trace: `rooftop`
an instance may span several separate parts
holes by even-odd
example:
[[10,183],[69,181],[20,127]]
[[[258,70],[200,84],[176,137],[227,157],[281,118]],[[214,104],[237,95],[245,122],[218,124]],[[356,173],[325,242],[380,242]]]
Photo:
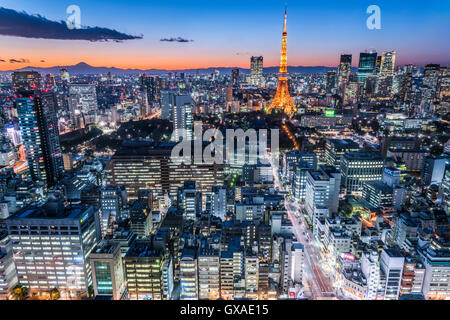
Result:
[[117,249],[119,245],[117,242],[102,241],[93,249],[92,254],[114,254],[114,253]]
[[329,141],[333,146],[334,148],[339,149],[350,149],[348,148],[355,149],[359,149],[359,144],[350,139],[330,139]]
[[348,160],[376,160],[383,161],[383,159],[380,155],[376,153],[362,152],[351,152],[344,154],[344,158]]
[[8,220],[27,219],[79,219],[90,207],[82,205],[74,205],[66,207],[56,215],[50,214],[47,209],[43,206],[32,206],[26,207],[20,210],[12,216],[8,218]]
[[136,241],[132,247],[130,247],[130,248],[126,254],[126,257],[160,257],[163,253],[159,250],[154,250],[152,247],[151,241],[145,240],[143,241]]

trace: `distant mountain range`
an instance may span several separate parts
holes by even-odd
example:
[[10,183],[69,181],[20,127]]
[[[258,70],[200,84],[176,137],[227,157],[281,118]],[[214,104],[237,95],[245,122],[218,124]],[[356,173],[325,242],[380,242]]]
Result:
[[[15,71],[28,71],[33,70],[45,74],[49,73],[54,74],[59,74],[61,68],[67,69],[70,74],[107,74],[109,71],[112,74],[139,74],[143,73],[151,75],[156,75],[167,74],[168,72],[177,73],[195,74],[198,69],[200,74],[209,74],[214,72],[214,70],[218,70],[223,74],[230,74],[232,69],[237,69],[230,67],[216,67],[193,69],[166,70],[164,69],[149,69],[145,70],[141,69],[123,69],[112,67],[95,67],[83,62],[77,63],[79,64],[68,66],[57,66],[44,68],[28,66],[20,69],[5,71],[0,71],[0,73],[9,73]],[[301,73],[305,74],[324,73],[331,70],[336,70],[336,67],[316,66],[288,66],[288,73]],[[264,73],[277,73],[280,68],[276,66],[263,68]],[[241,74],[249,74],[249,69],[239,68]],[[356,68],[352,68],[352,72],[356,72]]]

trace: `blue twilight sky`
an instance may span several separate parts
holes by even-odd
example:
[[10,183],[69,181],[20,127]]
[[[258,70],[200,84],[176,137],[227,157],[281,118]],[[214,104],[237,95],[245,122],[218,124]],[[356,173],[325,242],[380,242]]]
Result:
[[[7,0],[0,2],[0,7],[41,15],[48,19],[58,21],[67,19],[66,8],[73,3],[81,8],[81,25],[86,26],[96,26],[110,28],[131,35],[143,35],[143,39],[127,40],[120,43],[110,42],[92,42],[81,40],[62,40],[34,39],[0,35],[0,59],[7,61],[0,64],[0,70],[4,70],[22,67],[8,62],[10,58],[24,59],[28,65],[43,66],[73,64],[83,61],[96,66],[113,66],[125,68],[187,68],[225,66],[248,67],[250,55],[263,55],[265,66],[278,65],[284,8],[286,2],[288,7],[288,65],[319,65],[336,66],[341,53],[353,53],[353,65],[357,65],[359,52],[369,49],[375,49],[379,52],[391,50],[397,51],[397,64],[413,64],[439,63],[447,66],[450,62],[450,0],[409,1],[391,0],[355,0],[351,1],[323,0],[306,1],[302,0],[240,0],[215,1],[191,0],[156,1],[152,0],[53,0]],[[381,9],[381,30],[369,30],[366,26],[367,6],[377,4]],[[194,42],[164,42],[159,39],[181,37]]]

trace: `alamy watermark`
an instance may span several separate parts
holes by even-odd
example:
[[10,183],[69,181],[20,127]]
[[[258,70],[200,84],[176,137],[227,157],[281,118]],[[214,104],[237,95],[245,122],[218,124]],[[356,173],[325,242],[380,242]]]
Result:
[[77,5],[72,4],[67,7],[66,12],[69,15],[66,20],[66,24],[68,29],[81,29],[81,10],[79,6]]
[[[268,129],[262,129],[256,130],[251,128],[245,131],[242,129],[226,129],[225,138],[220,130],[213,128],[207,129],[204,133],[202,129],[202,122],[194,122],[194,130],[178,129],[173,133],[172,140],[179,141],[172,150],[171,155],[171,159],[174,163],[187,165],[196,164],[231,164],[242,165],[246,164],[251,165],[261,164],[265,165],[270,164],[278,169],[278,167],[279,143],[279,129],[270,129],[270,147],[268,144]],[[203,142],[210,142],[207,146],[203,148]]]
[[366,13],[371,15],[367,18],[366,25],[369,30],[373,30],[375,29],[380,30],[381,28],[381,10],[379,6],[375,5],[371,5],[367,8]]

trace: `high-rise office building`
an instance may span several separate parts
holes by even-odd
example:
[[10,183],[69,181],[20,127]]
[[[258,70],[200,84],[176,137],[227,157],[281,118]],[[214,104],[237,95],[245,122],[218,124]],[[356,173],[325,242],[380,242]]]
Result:
[[360,57],[358,69],[358,81],[359,81],[361,85],[363,85],[367,76],[371,75],[376,73],[376,69],[377,53],[375,52],[362,52],[361,54],[360,52]]
[[284,295],[287,294],[290,288],[294,286],[294,284],[301,284],[303,277],[304,255],[304,248],[302,244],[298,243],[293,243],[292,240],[287,238],[284,241],[281,247],[282,251],[281,252],[281,282]]
[[450,156],[444,156],[437,157],[433,157],[429,156],[425,158],[424,165],[422,173],[422,178],[423,182],[427,185],[434,184],[441,184],[444,176],[446,164],[450,162]]
[[170,90],[165,90],[161,91],[161,119],[168,120],[172,120],[173,115],[172,114],[174,102],[174,92]]
[[182,252],[180,263],[180,300],[194,300],[198,299],[198,295],[199,289],[198,284],[197,261],[197,253],[195,249],[190,247],[185,247]]
[[340,89],[348,79],[350,75],[351,72],[352,56],[351,54],[343,54],[342,56],[341,54],[338,72],[338,80],[337,84]]
[[439,97],[440,99],[444,101],[448,101],[448,99],[450,96],[450,67],[442,67],[440,70],[440,76],[438,85]]
[[440,74],[440,69],[441,69],[439,64],[428,64],[424,66],[423,75],[423,89],[422,87],[424,98],[428,98],[430,101],[436,98]]
[[381,77],[385,77],[394,76],[396,53],[395,51],[391,51],[389,52],[383,52],[381,58],[381,62],[380,66],[379,75]]
[[366,293],[365,298],[369,300],[376,300],[379,286],[380,282],[380,274],[379,255],[377,251],[365,251],[367,252],[362,252],[361,257],[361,270],[366,278],[367,282],[367,289]]
[[235,238],[230,240],[226,251],[221,251],[220,258],[220,282],[221,298],[226,300],[235,298],[235,289],[236,281],[240,278],[242,278],[244,264],[243,259],[244,252],[240,250],[239,242],[235,241],[234,242]]
[[123,259],[125,268],[128,294],[130,300],[160,300],[164,299],[164,269],[165,262],[168,257],[163,251],[154,249],[150,240],[136,240]]
[[283,158],[283,176],[287,181],[291,182],[296,169],[298,165],[302,164],[301,168],[302,167],[308,167],[313,169],[317,169],[318,160],[316,153],[299,150],[294,150],[284,153]]
[[69,111],[75,115],[82,113],[84,114],[88,114],[93,111],[96,111],[98,106],[97,97],[96,86],[93,84],[75,83],[69,84]]
[[142,75],[139,77],[140,89],[141,91],[145,91],[147,94],[147,100],[149,105],[151,105],[154,103],[159,101],[159,98],[160,92],[158,84],[159,80],[159,77],[158,77]]
[[333,70],[327,72],[325,78],[325,88],[327,92],[327,93],[331,93],[334,88],[336,87],[337,79],[337,75],[335,70]]
[[145,238],[149,236],[152,227],[151,214],[147,208],[144,208],[143,203],[139,201],[134,201],[130,207],[130,230],[137,235],[138,238]]
[[220,260],[219,251],[213,249],[209,247],[202,247],[199,251],[197,262],[198,278],[198,298],[201,300],[217,300],[220,296]]
[[205,196],[210,193],[213,186],[218,185],[222,185],[224,180],[224,169],[223,165],[215,164],[195,164],[187,165],[183,164],[179,165],[170,160],[173,143],[162,144],[155,148],[152,142],[139,142],[133,141],[128,143],[124,143],[111,159],[105,169],[105,179],[107,185],[124,186],[127,191],[127,195],[128,199],[137,199],[138,190],[146,190],[150,188],[154,194],[155,200],[166,194],[175,199],[177,195],[178,188],[183,186],[184,181],[188,180],[192,180],[196,181],[198,190]]
[[185,129],[187,136],[190,140],[193,126],[192,103],[192,98],[188,95],[175,95],[172,109],[173,125],[173,133],[172,140],[177,141],[184,139],[183,132]]
[[317,169],[310,166],[308,163],[302,162],[294,167],[294,170],[292,182],[292,191],[294,199],[299,202],[302,203],[305,201],[306,197],[306,182],[307,172],[309,171],[313,171]]
[[436,248],[437,243],[433,239],[430,247],[417,250],[425,269],[425,275],[423,281],[422,293],[427,299],[438,300],[448,300],[450,296],[450,290],[449,286],[450,282],[450,260],[447,248],[439,248],[439,244]]
[[252,56],[250,60],[250,71],[249,84],[253,86],[262,86],[264,83],[264,79],[262,75],[263,71],[263,57],[261,56]]
[[239,69],[232,69],[231,77],[231,81],[233,85],[235,85],[239,84]]
[[53,187],[62,176],[64,172],[64,168],[62,158],[62,153],[59,140],[59,135],[55,111],[56,107],[56,101],[53,92],[27,91],[20,91],[21,97],[15,99],[15,105],[17,109],[25,150],[28,167],[31,178],[35,181],[41,181],[45,183],[47,187]]
[[382,271],[386,277],[386,285],[384,295],[384,300],[397,300],[399,296],[400,292],[401,282],[404,265],[405,258],[395,246],[391,248],[384,248],[381,253],[380,266]]
[[341,158],[346,153],[359,151],[360,147],[357,143],[350,139],[327,139],[325,146],[325,160],[327,165],[336,167],[337,170],[340,170]]
[[393,206],[393,196],[394,192],[393,188],[384,183],[380,181],[373,181],[364,184],[362,191],[363,198],[372,206],[375,208],[388,208]]
[[126,200],[123,195],[123,191],[120,187],[116,186],[104,186],[100,191],[100,204],[102,212],[109,212],[116,220],[120,220],[122,211],[123,204]]
[[67,69],[63,68],[61,69],[60,70],[60,76],[61,80],[66,82],[70,82],[70,75]]
[[360,82],[352,81],[348,81],[348,82],[344,84],[344,88],[343,93],[344,97],[343,98],[343,106],[348,105],[355,104],[358,102],[360,95],[361,90],[361,86]]
[[211,213],[215,216],[219,217],[223,220],[225,220],[227,213],[227,190],[225,187],[221,186],[214,186],[212,189],[211,209]]
[[94,248],[89,257],[92,273],[92,279],[95,296],[111,296],[115,300],[119,300],[122,298],[125,291],[125,283],[123,263],[119,243],[115,242],[110,242],[103,240]]
[[375,74],[376,73],[377,76],[380,73],[382,60],[382,56],[377,56],[375,68],[376,70]]
[[354,152],[343,154],[341,161],[341,167],[340,169],[342,177],[342,185],[348,194],[357,193],[361,193],[365,183],[375,181],[381,181],[383,170],[383,158],[379,155],[374,153]]
[[[0,300],[7,300],[10,296],[11,292],[14,287],[18,282],[17,273],[15,265],[12,245],[12,241],[9,237],[7,232],[5,232],[0,235]],[[0,217],[3,219],[7,217]]]
[[244,269],[243,276],[245,280],[245,297],[254,299],[258,297],[258,290],[259,268],[259,260],[257,254],[253,253],[251,250],[247,250],[244,255]]
[[341,175],[331,167],[319,167],[319,169],[314,171],[308,171],[306,174],[305,208],[312,221],[316,219],[329,217],[332,214],[337,213],[339,199],[339,195],[341,179]]
[[197,189],[195,181],[184,181],[184,184],[182,188],[179,188],[178,195],[179,199],[178,200],[180,208],[183,210],[183,216],[184,220],[191,220],[195,221],[197,217],[201,212],[202,202],[202,197],[201,193]]
[[[51,91],[44,90],[41,94],[42,106],[42,114],[46,128],[45,127],[42,134],[46,137],[43,140],[47,146],[44,155],[44,161],[49,168],[50,176],[50,181],[57,181],[62,178],[64,171],[64,166],[62,158],[62,149],[60,143],[57,114],[57,110],[58,106],[55,93]],[[48,151],[48,157],[46,154]]]
[[23,92],[33,91],[42,89],[42,77],[38,72],[34,71],[17,71],[12,73],[12,81],[14,90],[17,95]]
[[28,287],[31,293],[47,295],[52,288],[56,287],[60,290],[62,298],[69,299],[88,295],[88,287],[92,284],[91,269],[88,257],[96,244],[96,235],[94,219],[94,212],[92,207],[78,206],[64,207],[62,196],[53,195],[44,206],[33,207],[25,207],[6,220],[9,235],[13,242],[14,258],[18,275],[18,279],[21,284]]

